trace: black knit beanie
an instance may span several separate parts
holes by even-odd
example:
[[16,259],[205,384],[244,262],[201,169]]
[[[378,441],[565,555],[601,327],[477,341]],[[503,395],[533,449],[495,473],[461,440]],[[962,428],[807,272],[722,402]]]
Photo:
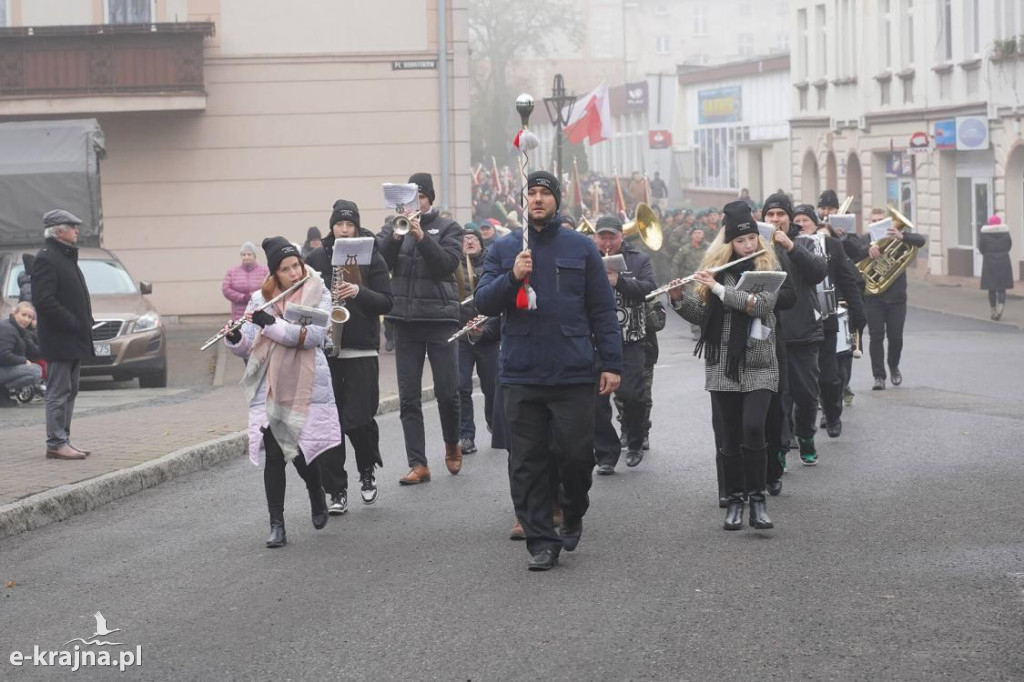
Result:
[[535,171],[528,176],[527,181],[527,190],[533,187],[538,186],[546,188],[554,195],[556,202],[556,210],[560,205],[561,197],[560,184],[559,180],[549,172],[543,171]]
[[766,216],[769,210],[774,209],[781,209],[786,212],[791,222],[793,217],[793,209],[792,204],[789,198],[785,193],[778,191],[767,198],[762,208],[762,216]]
[[283,260],[290,256],[297,256],[301,261],[301,254],[297,248],[289,241],[282,236],[264,238],[261,245],[266,255],[268,267],[271,273],[275,273]]
[[343,221],[349,221],[355,224],[357,228],[361,228],[359,210],[357,204],[351,201],[340,199],[334,203],[332,213],[330,218],[329,227],[332,228],[337,223]]
[[726,204],[723,210],[724,216],[725,231],[724,238],[727,244],[736,238],[748,234],[759,234],[757,224],[752,215],[750,207],[745,201],[738,200]]
[[429,173],[421,172],[413,174],[407,182],[417,185],[420,193],[424,194],[432,204],[435,200],[435,192],[433,184],[432,177]]
[[821,225],[817,215],[815,207],[810,204],[798,204],[793,210],[793,216],[794,220],[797,215],[804,215],[811,219],[811,221],[817,226]]
[[818,200],[818,207],[839,209],[839,204],[838,197],[835,191],[831,189],[826,189],[821,194]]

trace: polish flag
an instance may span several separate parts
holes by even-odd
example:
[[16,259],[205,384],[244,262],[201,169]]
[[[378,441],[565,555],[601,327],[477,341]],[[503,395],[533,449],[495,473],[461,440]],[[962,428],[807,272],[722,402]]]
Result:
[[607,84],[601,84],[594,90],[577,100],[572,107],[567,125],[564,130],[569,141],[574,144],[578,144],[589,137],[589,144],[592,145],[603,141],[611,136],[611,119],[608,89]]

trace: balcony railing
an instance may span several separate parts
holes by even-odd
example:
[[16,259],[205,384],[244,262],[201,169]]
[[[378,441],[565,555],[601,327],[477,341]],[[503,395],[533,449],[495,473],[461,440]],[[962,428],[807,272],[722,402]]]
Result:
[[209,22],[194,23],[163,23],[140,25],[104,25],[8,28],[0,30],[0,100],[15,98],[89,97],[117,95],[204,93],[204,72],[203,39],[213,35],[214,24]]

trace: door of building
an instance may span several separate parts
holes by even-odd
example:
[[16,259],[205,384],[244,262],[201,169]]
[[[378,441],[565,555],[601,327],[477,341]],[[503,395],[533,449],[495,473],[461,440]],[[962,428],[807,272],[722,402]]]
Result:
[[977,242],[980,228],[984,225],[991,214],[993,190],[993,182],[991,177],[976,177],[964,178],[957,178],[958,241],[960,247],[970,247],[973,251],[973,276],[980,276],[982,261],[981,255],[977,250]]

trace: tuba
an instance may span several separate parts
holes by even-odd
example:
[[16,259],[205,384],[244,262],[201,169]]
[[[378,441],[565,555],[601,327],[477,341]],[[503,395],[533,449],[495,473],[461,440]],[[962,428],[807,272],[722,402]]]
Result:
[[634,220],[623,225],[623,236],[627,239],[637,234],[650,251],[657,251],[661,249],[663,240],[662,228],[653,210],[646,203],[639,203],[636,208]]
[[576,231],[586,236],[590,236],[595,234],[596,232],[594,224],[585,217],[581,217],[579,226],[576,229]]
[[[881,250],[877,259],[866,258],[857,263],[857,267],[864,277],[865,283],[865,294],[870,295],[879,295],[885,293],[916,257],[919,248],[907,244],[901,240],[885,237],[874,244]],[[893,206],[889,205],[888,212],[897,230],[913,229],[913,224]]]

